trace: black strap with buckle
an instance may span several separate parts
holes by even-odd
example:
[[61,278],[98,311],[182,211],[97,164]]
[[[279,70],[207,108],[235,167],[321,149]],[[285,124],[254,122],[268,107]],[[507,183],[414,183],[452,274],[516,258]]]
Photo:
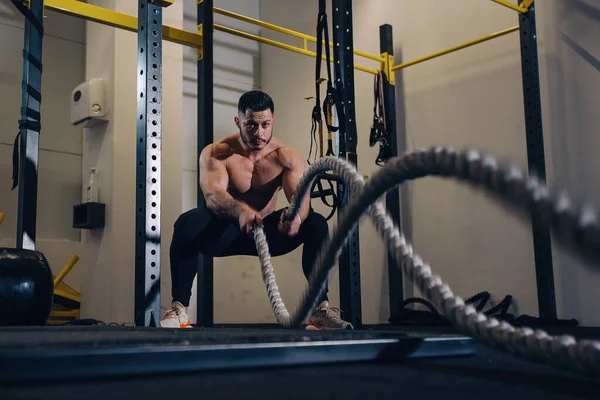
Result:
[[[323,158],[323,123],[322,114],[325,114],[325,125],[328,131],[326,156],[335,156],[333,149],[333,133],[338,131],[339,127],[333,125],[334,117],[333,113],[337,103],[336,101],[335,90],[332,84],[333,80],[330,63],[329,35],[328,20],[326,9],[326,0],[319,0],[319,8],[316,37],[315,91],[315,104],[312,111],[311,144],[307,162],[311,164],[311,156],[313,153],[313,145],[317,140],[317,129],[319,133],[318,145],[319,151],[315,150],[314,160],[318,155]],[[327,178],[327,174],[323,174],[314,181],[311,190],[311,198],[320,198],[325,205],[331,208],[330,214],[325,218],[328,220],[333,217],[337,209],[338,199],[335,191],[336,181],[329,178]],[[323,46],[326,60],[327,82],[326,96],[321,104],[320,84],[324,81],[321,77],[321,65],[323,54]],[[324,189],[323,180],[329,187],[329,189]],[[331,196],[331,201],[328,200],[328,196]]]
[[[316,141],[316,134],[317,128],[319,129],[321,156],[323,156],[322,152],[323,144],[323,136],[322,132],[323,126],[322,113],[325,113],[325,124],[328,130],[327,156],[335,155],[333,151],[333,140],[332,136],[333,132],[337,132],[339,128],[333,125],[333,110],[336,104],[335,97],[335,90],[332,83],[333,81],[330,63],[329,35],[328,20],[326,9],[326,0],[319,0],[319,8],[316,37],[316,53],[315,76],[315,104],[312,113],[311,146],[309,156],[309,164],[314,141]],[[320,85],[322,81],[321,76],[321,65],[323,53],[323,46],[325,49],[327,80],[327,86],[325,98],[321,106],[321,100]]]
[[379,70],[374,79],[374,97],[373,122],[370,133],[369,142],[371,148],[378,143],[380,144],[380,150],[375,163],[380,166],[384,164],[392,155],[391,149],[389,145],[389,134],[387,130],[385,111],[385,104],[383,86],[384,81],[382,72]]

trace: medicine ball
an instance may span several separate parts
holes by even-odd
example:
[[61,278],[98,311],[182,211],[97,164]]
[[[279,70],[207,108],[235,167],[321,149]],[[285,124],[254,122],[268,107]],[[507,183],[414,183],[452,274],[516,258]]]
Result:
[[45,325],[51,311],[54,291],[54,286],[52,272],[44,255],[38,251],[24,249],[0,248],[0,326]]

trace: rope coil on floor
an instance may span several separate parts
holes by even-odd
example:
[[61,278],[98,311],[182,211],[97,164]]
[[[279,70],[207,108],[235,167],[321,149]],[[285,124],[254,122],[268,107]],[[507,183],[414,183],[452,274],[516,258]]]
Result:
[[[366,182],[350,163],[333,157],[324,157],[308,168],[301,181],[296,198],[304,199],[312,180],[320,173],[331,170],[337,173],[353,194],[342,213],[332,236],[322,247],[316,261],[315,271],[309,279],[309,287],[302,297],[296,313],[292,317],[285,307],[276,283],[266,239],[263,230],[255,229],[255,238],[270,301],[277,320],[283,327],[299,326],[316,307],[319,296],[324,290],[327,276],[334,266],[350,231],[354,229],[363,215],[368,215],[395,258],[404,275],[418,286],[426,298],[439,308],[456,327],[487,345],[532,361],[550,364],[560,369],[570,369],[588,375],[600,376],[600,342],[589,340],[578,340],[568,335],[552,336],[542,330],[533,330],[527,327],[516,328],[508,323],[485,315],[453,294],[449,286],[438,276],[432,274],[431,267],[414,252],[412,246],[399,231],[379,200],[385,193],[406,181],[428,176],[451,177],[485,189],[525,216],[536,217],[549,224],[555,233],[558,243],[575,248],[586,260],[597,261],[600,257],[600,231],[595,212],[587,206],[576,210],[566,193],[550,194],[543,183],[534,176],[527,176],[515,165],[500,165],[492,156],[480,154],[477,150],[457,151],[450,147],[436,147],[417,151],[390,160]],[[301,205],[291,201],[289,217],[294,219]]]

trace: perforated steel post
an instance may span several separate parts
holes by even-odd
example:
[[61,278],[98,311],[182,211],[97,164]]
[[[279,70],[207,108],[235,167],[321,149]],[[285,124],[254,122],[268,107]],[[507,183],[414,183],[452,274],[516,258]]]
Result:
[[25,15],[23,61],[21,117],[19,124],[19,136],[15,142],[18,147],[19,163],[13,167],[18,174],[18,180],[12,184],[18,183],[18,201],[16,247],[32,250],[36,250],[36,231],[39,151],[39,138],[41,130],[42,53],[43,33],[43,0],[31,0],[28,7],[19,1],[14,1],[15,6]]
[[[526,137],[529,172],[536,175],[542,180],[546,180],[544,141],[540,87],[538,53],[535,10],[535,2],[529,8],[528,12],[519,15],[523,92],[526,132]],[[539,312],[540,318],[547,320],[555,320],[557,315],[551,237],[549,224],[534,215],[532,221],[532,228]]]
[[[333,49],[334,59],[334,77],[336,90],[343,112],[339,119],[340,143],[338,156],[347,160],[357,166],[357,130],[355,118],[353,41],[352,10],[352,0],[332,0],[332,24],[334,43]],[[357,227],[351,232],[348,242],[340,256],[339,265],[340,306],[344,313],[344,318],[358,328],[362,327],[362,318],[359,233]],[[343,209],[351,194],[345,184],[338,184],[338,196],[340,200],[339,212]]]
[[135,290],[135,325],[140,326],[158,326],[160,319],[160,254],[161,230],[160,223],[161,189],[162,85],[162,7],[154,4],[149,0],[138,0],[138,66],[137,73],[138,79],[136,177]]

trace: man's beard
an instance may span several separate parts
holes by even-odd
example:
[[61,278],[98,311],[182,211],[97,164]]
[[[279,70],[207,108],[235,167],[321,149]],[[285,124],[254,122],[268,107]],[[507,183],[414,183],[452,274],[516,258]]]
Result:
[[[262,149],[257,147],[255,147],[257,146],[247,141],[243,134],[242,135],[241,129],[239,129],[240,133],[240,137],[243,143],[252,151],[259,151]],[[263,142],[263,147],[270,143],[271,140],[273,136],[273,132],[271,132],[269,139]]]

